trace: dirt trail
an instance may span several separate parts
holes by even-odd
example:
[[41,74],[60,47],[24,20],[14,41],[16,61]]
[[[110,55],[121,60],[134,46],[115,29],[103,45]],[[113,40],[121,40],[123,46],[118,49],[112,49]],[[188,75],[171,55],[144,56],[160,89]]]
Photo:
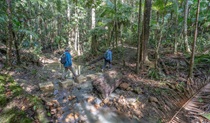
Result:
[[[186,67],[188,67],[184,60],[175,58],[169,56],[164,58],[161,62],[165,64],[165,68],[168,72],[164,74],[164,70],[156,71],[150,68],[140,72],[139,76],[135,74],[135,59],[136,49],[127,47],[124,51],[124,58],[121,53],[116,53],[120,51],[113,51],[114,57],[113,66],[112,70],[116,70],[118,72],[123,72],[126,76],[119,88],[118,88],[111,94],[109,98],[105,100],[99,98],[100,96],[93,92],[93,88],[90,79],[82,83],[77,83],[73,82],[73,84],[64,88],[59,86],[61,82],[60,78],[63,70],[62,66],[58,63],[58,59],[45,59],[41,68],[36,66],[20,67],[15,68],[15,70],[9,73],[13,76],[28,93],[39,96],[45,101],[46,109],[51,119],[52,117],[52,122],[69,123],[73,122],[80,123],[95,123],[99,122],[104,123],[116,123],[139,122],[146,123],[167,122],[191,95],[192,92],[186,89],[186,78],[187,72]],[[80,66],[80,67],[75,66],[76,71],[85,77],[89,74],[100,76],[101,68],[103,64],[103,60],[92,65],[84,67]],[[39,83],[44,83],[47,82],[52,82],[54,86],[54,90],[44,94],[39,88]],[[206,76],[199,74],[196,78],[196,85],[199,87],[206,83]],[[67,79],[73,81],[71,75]],[[199,88],[192,87],[191,90],[195,90]],[[162,68],[160,63],[158,67]]]

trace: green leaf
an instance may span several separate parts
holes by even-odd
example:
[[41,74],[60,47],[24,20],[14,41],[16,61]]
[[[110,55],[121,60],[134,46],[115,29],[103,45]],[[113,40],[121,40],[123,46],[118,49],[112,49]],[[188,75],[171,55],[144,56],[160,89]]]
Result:
[[33,110],[36,110],[38,108],[35,106],[33,106]]
[[210,22],[206,22],[202,25],[206,28],[210,26]]
[[24,29],[19,29],[18,31],[22,33],[26,33],[27,35],[31,35],[32,36],[36,39],[38,39],[38,35],[35,33],[31,31]]
[[206,113],[208,114],[206,114],[201,115],[209,120],[210,120],[210,113]]
[[4,17],[0,17],[0,23],[6,23],[6,19]]
[[51,115],[48,111],[47,116],[49,116],[50,118]]

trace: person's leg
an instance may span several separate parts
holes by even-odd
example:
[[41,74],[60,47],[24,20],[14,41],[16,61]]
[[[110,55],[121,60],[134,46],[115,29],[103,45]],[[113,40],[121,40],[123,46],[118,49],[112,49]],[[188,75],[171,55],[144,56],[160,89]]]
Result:
[[102,68],[102,70],[104,70],[107,64],[107,60],[104,59],[104,64]]
[[109,69],[113,68],[112,67],[112,64],[110,60],[109,61]]
[[62,79],[66,79],[66,75],[68,74],[68,68],[66,66],[65,69],[62,75]]
[[72,66],[71,66],[69,67],[68,67],[72,73],[74,77],[78,77],[77,76]]

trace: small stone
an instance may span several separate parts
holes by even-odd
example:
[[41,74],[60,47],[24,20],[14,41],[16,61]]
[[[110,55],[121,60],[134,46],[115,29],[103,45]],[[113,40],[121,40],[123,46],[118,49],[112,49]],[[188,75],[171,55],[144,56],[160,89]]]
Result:
[[68,99],[70,101],[76,98],[76,96],[69,96]]
[[57,100],[53,100],[50,102],[54,105],[52,106],[55,107],[55,108],[60,106],[59,102]]
[[95,104],[94,106],[97,110],[98,108],[99,110],[100,106],[99,104]]
[[138,94],[142,94],[143,92],[143,90],[139,87],[135,87],[133,91]]
[[45,83],[39,83],[40,90],[45,91],[50,91],[54,89],[54,87],[52,82],[49,82]]
[[121,83],[119,87],[122,89],[127,90],[130,85],[131,84],[126,83],[122,83],[122,85]]
[[53,78],[57,79],[61,79],[62,78],[62,74],[60,73],[55,73],[53,76]]
[[51,112],[49,113],[53,114],[51,115],[56,114],[57,110],[56,112],[56,109],[51,109]]
[[88,98],[87,101],[89,103],[93,102],[95,98],[92,96]]
[[107,104],[109,101],[109,99],[107,98],[103,100],[103,103]]
[[65,119],[65,122],[69,122],[74,121],[74,115],[75,114],[71,113],[67,115]]
[[102,108],[105,104],[104,103],[100,103],[100,105]]
[[155,97],[151,97],[153,96],[149,97],[149,102],[154,102],[158,103],[158,99]]
[[78,77],[77,78],[78,83],[81,83],[86,81],[88,79],[82,75],[81,75]]
[[73,85],[74,81],[72,80],[67,80],[65,81],[59,82],[59,85],[64,88],[66,88],[71,85]]
[[75,120],[79,119],[79,113],[75,113],[74,116]]
[[52,105],[53,107],[53,103],[49,102],[47,102],[46,105],[51,107]]
[[97,76],[93,74],[90,74],[86,76],[87,78],[87,80],[94,80],[98,77]]

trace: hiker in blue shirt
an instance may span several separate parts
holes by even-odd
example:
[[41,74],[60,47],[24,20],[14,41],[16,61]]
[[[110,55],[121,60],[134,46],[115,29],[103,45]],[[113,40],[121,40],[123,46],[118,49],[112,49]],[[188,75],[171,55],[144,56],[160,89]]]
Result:
[[109,49],[105,52],[104,57],[104,64],[102,70],[102,72],[105,68],[108,62],[109,64],[109,69],[111,69],[112,65],[112,53],[111,48],[107,48]]
[[70,70],[75,78],[77,77],[76,73],[75,73],[73,68],[72,65],[72,57],[70,53],[70,48],[66,48],[64,53],[66,57],[66,61],[64,65],[63,63],[65,70],[62,76],[62,79],[66,79],[66,75],[68,74],[68,70]]

